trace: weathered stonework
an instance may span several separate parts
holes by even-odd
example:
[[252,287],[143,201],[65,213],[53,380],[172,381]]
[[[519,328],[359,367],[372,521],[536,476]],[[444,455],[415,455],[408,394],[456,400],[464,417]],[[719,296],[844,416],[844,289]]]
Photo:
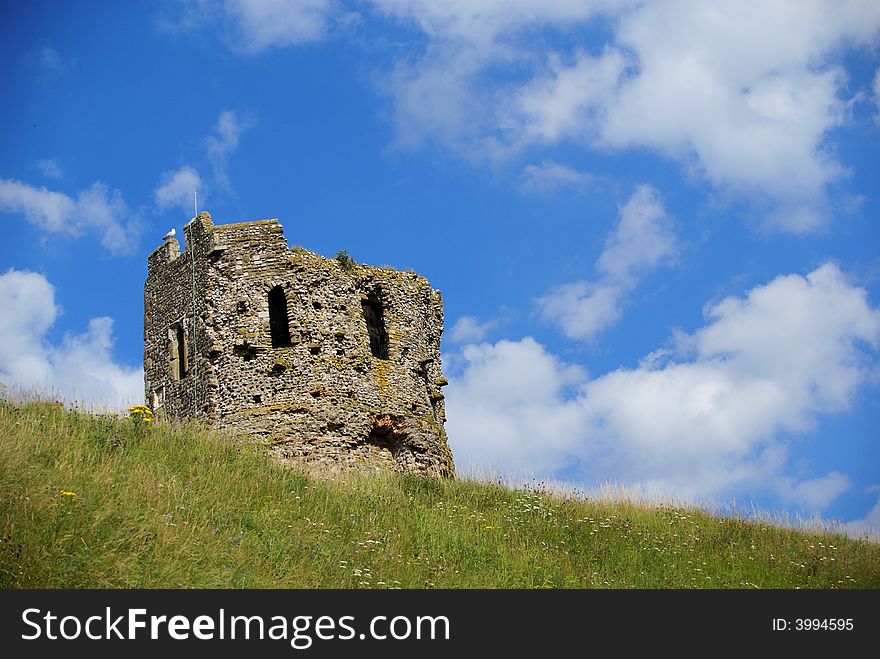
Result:
[[145,295],[145,395],[154,412],[176,418],[197,416],[212,425],[269,439],[273,451],[284,460],[339,466],[357,466],[452,477],[456,473],[444,430],[445,416],[439,348],[443,324],[442,295],[417,274],[332,260],[299,248],[288,249],[280,223],[275,219],[214,226],[209,213],[202,212],[184,228],[186,250],[181,254],[179,242],[172,237],[149,256]]

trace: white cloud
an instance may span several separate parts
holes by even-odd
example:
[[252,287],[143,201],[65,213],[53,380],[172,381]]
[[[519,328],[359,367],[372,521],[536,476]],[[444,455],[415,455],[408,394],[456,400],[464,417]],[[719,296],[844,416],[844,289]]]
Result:
[[657,192],[651,186],[641,186],[621,209],[618,224],[609,236],[604,249],[596,264],[600,277],[595,283],[580,280],[559,287],[535,301],[539,313],[545,320],[558,324],[568,338],[588,340],[618,322],[622,316],[622,306],[628,293],[637,285],[639,276],[673,258],[677,250],[673,228]]
[[[676,160],[721,191],[746,198],[766,210],[768,223],[784,231],[807,232],[825,222],[825,186],[846,174],[828,142],[830,132],[847,118],[846,73],[839,63],[844,49],[875,47],[880,23],[880,4],[869,0],[749,0],[733,3],[707,3],[701,0],[665,0],[650,3],[624,0],[481,0],[371,0],[368,6],[383,17],[398,20],[416,29],[422,50],[395,60],[382,85],[391,98],[397,145],[413,147],[432,139],[477,160],[497,160],[531,147],[565,142],[602,151],[649,148]],[[216,21],[218,12],[238,28],[240,46],[250,52],[320,40],[335,21],[345,22],[340,3],[324,0],[291,3],[280,0],[228,0],[220,11],[201,1],[190,11]],[[594,43],[598,21],[608,34],[605,43]]]
[[[872,0],[748,0],[732,3],[708,3],[701,0],[663,0],[651,3],[623,0],[448,0],[373,0],[367,5],[384,18],[396,19],[415,29],[420,41],[390,65],[383,87],[392,101],[391,113],[400,146],[414,147],[433,139],[475,160],[497,160],[536,146],[563,143],[604,150],[651,149],[678,161],[690,172],[703,177],[719,191],[747,199],[766,211],[768,224],[787,232],[808,232],[825,223],[827,185],[845,175],[828,137],[847,117],[846,72],[839,63],[846,48],[874,48],[880,26],[880,5]],[[218,12],[238,28],[240,46],[250,52],[325,38],[332,23],[344,20],[340,3],[330,1],[228,0],[219,11],[203,1],[189,6],[216,22]],[[605,43],[594,42],[600,20]]]
[[852,485],[851,480],[845,475],[835,470],[825,476],[796,483],[788,479],[781,479],[777,491],[784,500],[791,501],[805,506],[813,510],[820,510],[824,508],[844,492],[850,489]]
[[117,364],[112,357],[113,338],[111,317],[92,318],[86,331],[80,335],[67,334],[57,346],[49,342],[46,335],[60,313],[55,301],[55,290],[43,275],[26,271],[10,270],[0,276],[0,306],[5,310],[0,316],[0,378],[7,386],[28,392],[61,397],[66,400],[99,409],[122,409],[143,399],[143,368]]
[[206,140],[208,154],[213,157],[224,157],[237,148],[239,140],[243,128],[234,111],[224,111],[219,114],[216,130],[218,135],[214,136],[209,136]]
[[447,392],[447,429],[459,467],[466,470],[468,464],[519,472],[527,468],[546,473],[559,468],[571,450],[570,443],[583,434],[583,416],[576,400],[566,400],[561,396],[565,386],[582,382],[586,376],[580,367],[565,365],[529,336],[517,342],[503,341],[494,344],[466,345],[461,352],[461,361],[466,365],[461,375],[451,379]]
[[326,37],[333,27],[344,26],[352,21],[353,13],[345,13],[341,3],[336,0],[226,0],[219,2],[213,0],[183,0],[176,9],[174,18],[160,16],[159,21],[160,26],[173,32],[181,31],[197,31],[208,27],[214,31],[219,27],[224,39],[233,50],[251,55],[256,54],[272,47],[292,46],[317,42]]
[[878,70],[875,75],[873,82],[873,98],[874,102],[878,109],[878,113],[875,116],[875,122],[880,124],[880,70]]
[[594,187],[598,182],[599,178],[593,174],[564,165],[559,164],[551,160],[545,160],[538,165],[530,164],[524,167],[520,179],[520,187],[523,192],[541,194],[549,193],[561,188],[585,189]]
[[590,18],[610,2],[577,0],[550,3],[539,0],[501,0],[432,2],[428,0],[373,0],[372,4],[382,14],[400,19],[417,27],[427,40],[422,56],[398,60],[389,74],[385,87],[393,101],[392,115],[397,129],[397,144],[408,147],[416,146],[427,138],[438,141],[477,159],[503,157],[524,140],[518,137],[521,129],[510,109],[511,99],[518,98],[521,85],[517,82],[494,84],[490,82],[492,72],[508,67],[532,69],[540,58],[527,41],[515,38],[528,28],[564,27]]
[[26,220],[48,232],[79,236],[91,233],[98,234],[101,244],[113,254],[127,254],[135,250],[140,233],[140,221],[128,209],[118,189],[111,192],[102,182],[96,182],[90,187],[78,193],[75,199],[61,192],[50,191],[45,187],[36,188],[12,179],[0,179],[0,211],[25,215]]
[[[844,3],[792,0],[707,3],[700,0],[673,0],[651,3],[558,2],[404,2],[400,0],[374,0],[380,10],[416,25],[427,41],[422,57],[398,63],[391,72],[388,87],[394,106],[393,114],[400,144],[415,145],[428,136],[472,157],[494,159],[530,146],[566,142],[602,149],[634,149],[647,147],[675,159],[717,188],[768,205],[768,222],[786,231],[807,232],[824,222],[824,188],[846,172],[827,145],[828,134],[846,118],[845,71],[837,64],[842,47],[872,47],[880,24],[880,5],[869,0]],[[613,33],[599,54],[577,33],[602,16]],[[548,48],[548,40],[534,35],[558,29],[573,46]]]
[[614,284],[602,283],[595,284],[581,280],[560,286],[535,301],[539,313],[544,320],[558,325],[569,338],[580,340],[589,340],[616,324],[623,316],[622,303],[626,291]]
[[234,111],[222,111],[219,116],[216,127],[216,134],[208,136],[205,140],[207,154],[213,168],[215,180],[219,186],[226,189],[230,188],[227,170],[227,164],[228,156],[236,150],[239,144],[240,137],[243,132],[251,127],[251,121],[241,121]]
[[605,248],[597,263],[597,269],[607,278],[626,285],[643,272],[654,268],[673,257],[676,252],[676,242],[672,227],[657,191],[650,186],[640,186],[626,204],[621,208],[619,221],[615,229],[606,241]]
[[225,9],[229,18],[238,31],[240,45],[247,51],[255,52],[263,50],[271,46],[285,46],[317,41],[323,38],[336,3],[331,0],[299,0],[292,2],[285,0],[226,0]]
[[57,74],[61,74],[65,73],[75,65],[75,60],[67,60],[54,48],[48,46],[44,46],[34,51],[30,52],[27,57],[27,61],[51,73]]
[[472,316],[463,316],[458,319],[449,332],[450,339],[455,343],[478,342],[482,341],[490,331],[497,327],[498,321],[492,320],[480,323],[478,319]]
[[429,138],[466,153],[473,151],[474,157],[484,157],[493,147],[492,142],[480,140],[482,135],[492,130],[491,116],[480,109],[491,105],[491,93],[465,87],[461,81],[468,80],[479,72],[486,56],[475,45],[463,44],[453,47],[445,45],[429,46],[423,59],[416,62],[398,61],[383,86],[393,99],[392,114],[396,130],[395,144],[405,147],[416,147]]
[[[880,497],[864,518],[848,522],[840,525],[840,530],[850,536],[857,538],[862,538],[866,537],[876,540],[880,540]],[[875,492],[879,489],[875,486],[869,490]]]
[[599,143],[616,147],[648,146],[684,162],[691,162],[715,186],[754,196],[769,196],[779,206],[771,219],[786,230],[803,231],[813,229],[822,218],[818,211],[824,186],[844,172],[825,147],[825,135],[844,120],[845,104],[839,97],[845,86],[845,73],[829,59],[835,47],[847,43],[868,45],[880,21],[880,13],[864,4],[860,13],[855,3],[734,3],[720,7],[697,3],[649,5],[623,19],[618,34],[619,46],[631,48],[638,54],[639,73],[621,87],[620,93],[609,107],[600,131]]
[[373,4],[382,12],[413,22],[432,38],[440,38],[493,46],[505,34],[531,27],[552,26],[562,26],[584,21],[607,9],[616,7],[623,10],[634,2],[611,0],[564,0],[553,2],[542,0],[483,0],[477,3],[470,0],[451,0],[440,3],[429,0],[373,0]]
[[799,481],[786,474],[788,440],[811,430],[820,414],[842,411],[850,405],[857,390],[876,374],[876,352],[880,345],[880,310],[869,305],[865,291],[852,285],[834,264],[826,264],[805,276],[782,276],[739,297],[730,297],[706,309],[706,324],[688,338],[689,352],[677,361],[647,360],[637,368],[622,368],[591,380],[575,367],[566,365],[531,338],[462,348],[459,375],[452,378],[447,392],[448,429],[454,452],[462,460],[518,473],[525,470],[595,482],[608,479],[654,494],[696,500],[762,490],[776,493],[786,501],[815,508],[826,506],[850,485],[846,476],[837,472]]
[[199,190],[202,186],[202,180],[197,170],[190,166],[184,166],[179,169],[166,172],[162,175],[162,182],[154,192],[155,204],[163,210],[173,206],[181,208],[190,216],[193,210],[193,190]]
[[[241,135],[253,125],[253,121],[240,119],[236,112],[227,110],[220,113],[213,133],[204,138],[205,151],[213,172],[213,181],[220,188],[231,192],[231,187],[227,171],[228,159],[238,148]],[[193,189],[197,190],[201,199],[205,199],[204,181],[197,169],[190,165],[183,165],[178,169],[164,172],[159,185],[154,192],[155,203],[160,210],[165,210],[171,207],[179,207],[190,217],[193,210]]]
[[526,146],[537,143],[556,143],[566,139],[590,141],[617,94],[621,79],[627,68],[627,61],[618,50],[607,49],[596,58],[580,51],[576,52],[573,64],[566,64],[560,56],[551,53],[545,71],[517,89],[512,106],[505,109],[505,122],[515,128],[516,136],[510,138],[514,146]]
[[50,47],[44,47],[38,51],[37,58],[41,65],[56,72],[64,72],[67,68],[62,59],[58,51]]
[[64,175],[61,167],[60,160],[56,158],[52,158],[50,159],[42,159],[37,162],[37,167],[46,178],[60,178]]

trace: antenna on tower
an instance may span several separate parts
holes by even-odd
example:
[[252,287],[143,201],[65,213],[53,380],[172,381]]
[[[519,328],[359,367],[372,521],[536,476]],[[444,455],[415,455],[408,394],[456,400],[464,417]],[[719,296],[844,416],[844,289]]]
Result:
[[196,188],[193,189],[194,199],[194,217],[198,217],[198,212],[197,193]]

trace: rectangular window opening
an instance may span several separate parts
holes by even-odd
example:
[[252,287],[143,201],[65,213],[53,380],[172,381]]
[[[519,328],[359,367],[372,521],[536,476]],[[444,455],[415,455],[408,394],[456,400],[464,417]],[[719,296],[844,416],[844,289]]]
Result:
[[187,374],[187,356],[186,335],[184,330],[183,321],[172,325],[168,334],[169,362],[172,379],[177,380],[185,378]]
[[383,307],[381,301],[375,293],[371,293],[367,298],[362,300],[362,306],[369,337],[370,349],[373,357],[384,360],[388,360],[388,342],[387,335],[384,324]]
[[279,285],[271,289],[268,294],[269,316],[272,347],[277,349],[292,346],[289,326],[286,297],[283,288]]

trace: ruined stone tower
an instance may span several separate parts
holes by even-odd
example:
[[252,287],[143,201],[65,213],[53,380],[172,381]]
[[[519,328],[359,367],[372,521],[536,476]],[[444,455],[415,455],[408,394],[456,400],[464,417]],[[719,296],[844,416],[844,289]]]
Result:
[[266,438],[281,459],[337,466],[361,466],[441,476],[454,476],[454,465],[444,429],[445,416],[439,348],[443,322],[442,295],[418,274],[356,264],[344,259],[329,259],[299,248],[289,249],[277,219],[214,226],[209,213],[202,212],[184,228],[185,252],[173,236],[149,256],[145,295],[145,397],[155,412],[174,418],[197,417],[214,426]]

